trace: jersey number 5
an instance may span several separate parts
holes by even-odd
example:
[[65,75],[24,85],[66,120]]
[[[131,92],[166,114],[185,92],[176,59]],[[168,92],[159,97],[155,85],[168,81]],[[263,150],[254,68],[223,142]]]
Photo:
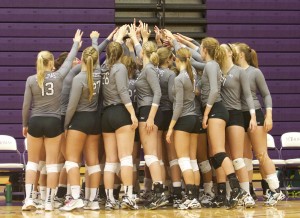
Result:
[[53,82],[50,82],[46,83],[42,90],[42,96],[50,96],[54,94],[54,86]]

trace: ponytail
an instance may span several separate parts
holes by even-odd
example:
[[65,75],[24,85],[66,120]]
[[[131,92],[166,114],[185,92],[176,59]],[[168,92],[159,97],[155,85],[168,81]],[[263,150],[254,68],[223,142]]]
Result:
[[251,60],[250,65],[256,68],[258,68],[258,60],[256,51],[253,49],[252,48],[250,53],[251,57]]
[[152,52],[150,56],[150,59],[149,59],[151,63],[155,66],[158,66],[159,64],[159,57],[157,53],[158,52]]
[[120,43],[116,42],[111,42],[107,47],[106,56],[107,54],[107,65],[109,69],[120,59],[123,54],[123,49]]
[[90,102],[93,96],[93,81],[94,83],[93,76],[94,66],[92,57],[88,55],[86,64],[87,72],[87,78],[89,93],[89,100]]
[[190,59],[190,57],[187,57],[186,60],[186,70],[188,74],[193,86],[194,86],[194,75]]
[[220,66],[222,68],[224,64],[226,56],[226,51],[224,47],[222,46],[217,46],[215,50],[215,54],[214,59]]
[[53,54],[48,51],[42,51],[38,53],[36,64],[37,76],[37,80],[38,86],[42,89],[43,89],[43,85],[45,76],[45,71],[46,67],[48,67],[49,62],[54,60]]
[[40,56],[38,56],[36,64],[37,70],[37,78],[38,86],[42,89],[43,89],[43,85],[44,81],[45,73],[43,61],[43,58]]

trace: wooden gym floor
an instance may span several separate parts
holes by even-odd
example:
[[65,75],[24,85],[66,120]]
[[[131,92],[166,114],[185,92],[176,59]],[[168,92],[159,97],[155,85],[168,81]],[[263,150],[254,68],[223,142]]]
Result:
[[0,217],[7,218],[22,218],[20,217],[29,218],[94,218],[98,217],[109,218],[140,218],[138,217],[147,218],[195,218],[199,217],[208,218],[218,217],[229,218],[254,218],[258,217],[281,218],[300,218],[300,201],[285,201],[279,202],[277,206],[272,208],[266,207],[263,206],[261,200],[254,209],[250,209],[238,208],[233,210],[219,209],[208,209],[204,208],[197,210],[180,210],[168,208],[164,208],[156,210],[150,210],[140,209],[135,211],[125,210],[106,211],[102,209],[99,211],[87,211],[83,210],[71,212],[61,212],[58,210],[51,212],[45,212],[40,210],[29,212],[21,212],[21,206],[0,206]]

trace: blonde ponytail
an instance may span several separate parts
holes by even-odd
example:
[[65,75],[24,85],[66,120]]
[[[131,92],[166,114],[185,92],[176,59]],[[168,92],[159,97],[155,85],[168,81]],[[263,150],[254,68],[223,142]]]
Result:
[[54,59],[53,54],[48,51],[42,51],[38,53],[36,64],[37,76],[37,80],[38,86],[42,89],[43,89],[43,85],[45,76],[45,71],[46,67],[48,67],[50,61],[54,61]]
[[159,57],[157,53],[158,52],[152,52],[150,56],[150,59],[149,59],[151,63],[155,66],[158,66],[159,64]]
[[94,82],[93,77],[93,73],[94,71],[99,58],[99,56],[98,51],[94,48],[90,46],[83,51],[82,56],[82,60],[85,65],[86,65],[87,72],[87,78],[89,93],[89,101],[91,101],[94,93],[94,88],[93,84]]
[[145,43],[144,43],[142,48],[143,48],[144,55],[146,55],[147,59],[148,57],[150,61],[153,65],[158,66],[159,64],[159,57],[157,53],[157,48],[158,50],[156,43],[152,42],[153,41],[149,41]]
[[217,46],[215,50],[215,53],[214,60],[220,65],[221,69],[224,65],[224,64],[226,57],[226,51],[224,47],[225,46]]
[[187,57],[186,60],[186,70],[193,85],[194,87],[194,80],[195,82],[194,75],[190,59],[190,57]]
[[186,48],[181,48],[176,52],[176,56],[182,63],[183,61],[186,65],[186,70],[191,81],[194,87],[194,76],[192,67],[190,59],[191,57],[191,52]]

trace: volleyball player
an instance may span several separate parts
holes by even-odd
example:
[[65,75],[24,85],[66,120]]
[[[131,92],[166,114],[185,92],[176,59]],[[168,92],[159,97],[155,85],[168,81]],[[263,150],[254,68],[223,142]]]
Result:
[[68,181],[71,187],[71,197],[60,210],[65,211],[70,211],[84,206],[83,201],[80,197],[80,179],[79,164],[81,161],[82,153],[84,153],[87,169],[89,175],[90,195],[89,201],[85,209],[97,210],[99,207],[97,196],[100,179],[100,169],[98,155],[98,151],[100,124],[100,117],[97,111],[98,107],[98,100],[101,77],[100,71],[97,67],[99,60],[99,55],[98,50],[92,47],[88,47],[83,51],[81,60],[82,66],[81,72],[73,79],[68,106],[66,113],[64,128],[67,133],[66,144],[66,160],[65,164],[68,175]]
[[[139,130],[141,143],[143,146],[145,156],[144,156],[146,164],[149,167],[154,187],[154,196],[150,202],[146,207],[150,209],[154,209],[166,205],[168,202],[163,192],[163,185],[161,167],[158,157],[157,138],[158,130],[161,126],[161,112],[159,106],[161,96],[161,92],[158,75],[155,67],[158,67],[159,59],[157,53],[157,48],[156,44],[150,41],[144,42],[140,53],[143,61],[143,68],[135,84],[137,92],[137,99],[139,114],[138,118],[139,120]],[[136,37],[135,26],[131,24],[129,35],[134,43],[135,47],[141,47]],[[135,51],[139,54],[139,49]]]
[[[215,38],[207,37],[202,40],[200,48],[201,57],[206,63],[201,81],[201,100],[204,114],[202,124],[203,128],[207,128],[208,138],[212,156],[211,160],[214,167],[219,175],[225,172],[230,184],[232,190],[228,204],[228,208],[234,208],[240,199],[243,200],[246,196],[247,193],[241,188],[233,167],[232,162],[228,157],[225,151],[225,131],[226,125],[229,119],[229,115],[227,110],[222,102],[220,94],[221,84],[221,71],[219,65],[215,60],[219,57],[225,55],[220,48],[219,42]],[[216,207],[224,206],[226,197],[224,194],[226,187],[224,183],[218,181],[218,192],[214,201]]]
[[[272,99],[267,85],[264,77],[262,73],[258,68],[258,64],[257,55],[254,49],[252,49],[247,45],[243,43],[236,43],[237,55],[236,61],[238,65],[245,69],[247,73],[255,108],[257,124],[257,129],[251,132],[246,124],[244,128],[248,135],[251,142],[252,148],[259,162],[261,173],[263,178],[268,184],[271,191],[269,197],[265,202],[265,206],[273,206],[277,204],[278,200],[281,200],[285,198],[284,194],[280,191],[279,182],[276,172],[275,166],[271,159],[269,158],[267,150],[267,133],[271,130],[273,126],[272,115]],[[247,112],[249,109],[244,98],[242,100],[242,109],[244,113],[245,124],[249,122],[250,116]],[[263,114],[260,103],[257,96],[258,91],[263,98],[266,109],[266,115]]]
[[[36,208],[32,198],[32,193],[40,156],[41,147],[45,145],[46,155],[47,187],[45,210],[53,211],[53,199],[57,185],[59,168],[57,158],[59,154],[62,129],[60,123],[60,99],[63,80],[72,67],[72,63],[81,44],[82,32],[78,29],[73,39],[74,43],[73,46],[67,58],[61,68],[53,72],[54,64],[54,58],[51,52],[45,51],[41,51],[37,57],[37,75],[34,75],[27,78],[22,112],[23,124],[23,135],[28,139],[28,162],[26,168],[26,177],[25,181],[26,197],[22,210],[30,210]],[[31,117],[29,120],[29,111],[31,105]]]
[[[239,179],[240,185],[248,194],[243,203],[246,208],[250,208],[255,206],[255,202],[250,194],[248,172],[243,157],[244,129],[244,125],[249,126],[250,131],[254,131],[257,126],[254,106],[247,74],[244,70],[233,63],[233,58],[235,57],[236,53],[233,45],[227,44],[222,44],[219,49],[224,49],[226,55],[218,57],[217,59],[222,71],[222,80],[221,97],[225,107],[229,113],[229,119],[226,126],[226,145],[230,155],[233,160],[233,165]],[[242,95],[246,100],[251,118],[250,122],[244,124],[241,101]],[[229,184],[226,190],[228,194],[230,189]],[[226,180],[225,176],[223,180]]]

